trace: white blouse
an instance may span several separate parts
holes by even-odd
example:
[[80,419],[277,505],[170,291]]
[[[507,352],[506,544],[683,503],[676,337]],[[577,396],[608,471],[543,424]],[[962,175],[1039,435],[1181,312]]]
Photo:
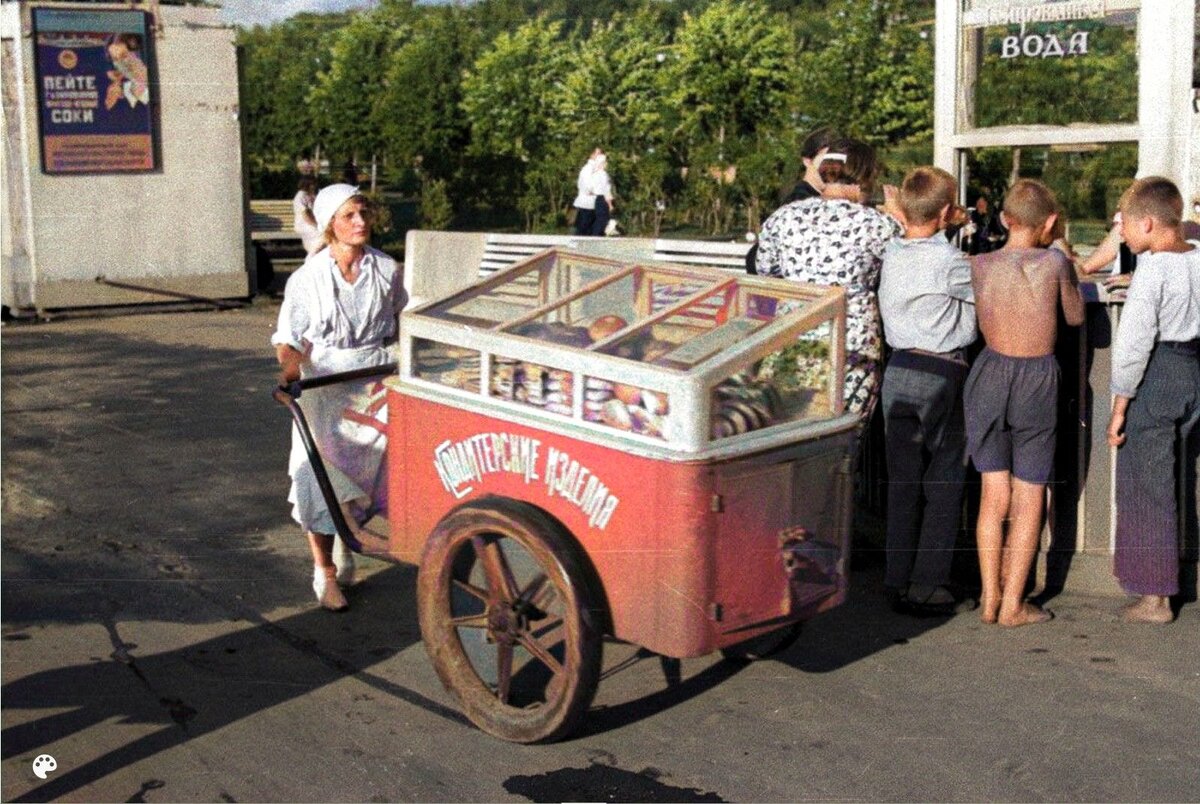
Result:
[[402,281],[402,271],[395,261],[381,251],[367,247],[361,261],[359,275],[354,283],[346,282],[327,248],[311,256],[288,280],[276,330],[271,339],[273,345],[286,344],[309,356],[314,364],[321,363],[321,354],[332,350],[348,350],[382,346],[396,336],[398,317],[407,300]]

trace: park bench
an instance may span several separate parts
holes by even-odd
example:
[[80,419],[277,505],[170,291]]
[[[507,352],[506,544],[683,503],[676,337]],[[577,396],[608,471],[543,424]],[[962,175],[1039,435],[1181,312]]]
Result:
[[479,265],[478,276],[485,276],[512,265],[546,249],[557,247],[569,248],[579,239],[568,235],[540,234],[510,234],[490,233],[486,235],[483,255]]
[[688,240],[656,239],[654,243],[653,260],[658,261],[715,267],[741,273],[745,271],[745,259],[751,243],[737,243]]
[[268,241],[300,241],[300,235],[293,230],[293,203],[291,199],[273,199],[269,200],[250,200],[249,228],[253,242]]

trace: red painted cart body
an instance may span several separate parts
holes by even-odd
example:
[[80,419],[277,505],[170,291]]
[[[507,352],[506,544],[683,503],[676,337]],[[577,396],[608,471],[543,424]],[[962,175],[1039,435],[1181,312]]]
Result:
[[630,264],[552,249],[453,295],[405,312],[400,321],[400,375],[387,380],[389,556],[419,565],[417,598],[423,639],[439,675],[477,726],[505,739],[527,742],[555,739],[569,732],[585,714],[599,679],[603,636],[611,635],[669,657],[693,657],[719,650],[745,657],[785,645],[797,623],[844,601],[849,558],[850,462],[859,423],[842,411],[845,304],[842,290],[680,266]]
[[493,495],[523,501],[546,511],[572,534],[601,580],[613,635],[661,654],[679,658],[703,655],[832,607],[844,601],[849,551],[849,448],[856,430],[844,427],[806,441],[724,460],[673,462],[634,455],[615,448],[393,391],[389,411],[391,546],[396,558],[418,564],[426,537],[449,511],[465,502]]

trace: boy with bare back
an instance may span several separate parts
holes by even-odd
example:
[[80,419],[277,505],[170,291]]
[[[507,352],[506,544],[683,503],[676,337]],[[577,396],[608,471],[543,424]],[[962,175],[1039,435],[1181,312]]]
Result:
[[976,529],[982,583],[981,620],[1011,627],[1048,621],[1052,614],[1024,600],[1025,585],[1038,546],[1045,502],[1045,489],[1053,470],[1060,370],[1054,355],[1059,304],[1069,325],[1082,324],[1085,308],[1071,263],[1061,251],[1049,248],[1061,212],[1054,194],[1042,183],[1022,178],[1006,193],[1000,218],[1010,233],[1004,248],[972,258],[972,278],[978,323],[987,345],[972,368],[964,389],[968,452],[982,477],[982,497]]
[[1109,445],[1120,448],[1117,454],[1117,512],[1114,571],[1123,589],[1136,598],[1123,612],[1124,621],[1165,624],[1175,619],[1169,598],[1179,592],[1178,504],[1176,500],[1176,446],[1200,420],[1200,247],[1185,240],[1181,230],[1183,199],[1173,182],[1159,176],[1137,180],[1121,199],[1121,237],[1140,262],[1131,282],[1114,344],[1111,386],[1114,402],[1107,435]]

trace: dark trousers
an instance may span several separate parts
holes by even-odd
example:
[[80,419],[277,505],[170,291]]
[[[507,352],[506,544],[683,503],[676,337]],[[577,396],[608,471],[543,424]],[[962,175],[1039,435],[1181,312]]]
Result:
[[576,216],[574,226],[574,234],[577,236],[587,236],[591,234],[591,230],[595,215],[595,210],[575,207]]
[[897,350],[885,371],[882,392],[888,483],[885,585],[902,590],[910,583],[933,586],[944,585],[949,580],[953,551],[959,529],[965,474],[965,431],[961,389],[967,372],[964,364]]
[[604,236],[610,217],[610,210],[606,199],[602,196],[597,196],[593,219],[591,225],[590,234],[594,236]]
[[1179,513],[1177,497],[1177,446],[1185,444],[1191,430],[1200,418],[1200,341],[1187,344],[1159,343],[1153,351],[1137,396],[1131,400],[1126,414],[1125,433],[1128,440],[1118,449],[1116,473],[1117,516],[1115,541],[1114,572],[1123,589],[1129,594],[1171,596],[1179,593]]

